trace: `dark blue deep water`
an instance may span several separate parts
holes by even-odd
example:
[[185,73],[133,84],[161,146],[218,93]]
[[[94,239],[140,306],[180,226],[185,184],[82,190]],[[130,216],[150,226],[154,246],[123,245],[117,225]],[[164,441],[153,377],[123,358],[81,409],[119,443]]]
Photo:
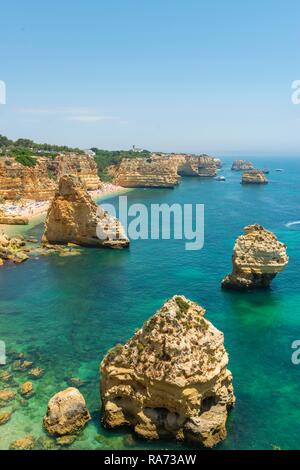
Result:
[[[183,241],[162,240],[154,241],[133,241],[128,251],[110,251],[99,249],[83,249],[81,256],[67,257],[49,256],[29,261],[19,266],[5,266],[0,269],[0,338],[6,342],[8,350],[20,350],[38,366],[45,368],[46,372],[43,378],[34,382],[35,396],[24,403],[17,399],[6,408],[15,410],[9,423],[0,426],[0,448],[6,448],[15,439],[31,433],[38,441],[43,435],[42,418],[46,411],[48,399],[55,393],[67,386],[67,378],[74,376],[87,381],[80,389],[94,418],[71,448],[78,449],[98,449],[144,448],[179,449],[187,446],[170,442],[148,442],[132,437],[129,430],[113,432],[104,430],[100,425],[99,363],[108,349],[117,343],[126,341],[140,325],[174,294],[183,294],[206,308],[206,317],[224,332],[226,347],[229,353],[237,403],[229,418],[227,440],[217,447],[221,449],[270,449],[274,446],[284,449],[300,448],[299,424],[300,420],[300,367],[291,363],[291,343],[300,337],[300,286],[299,263],[300,225],[286,226],[290,222],[300,220],[300,163],[295,159],[266,159],[258,164],[270,167],[269,184],[265,186],[243,186],[239,183],[241,174],[231,172],[229,161],[220,172],[226,176],[226,182],[218,182],[212,179],[185,178],[179,187],[173,190],[135,190],[127,194],[129,203],[203,203],[205,207],[205,244],[201,251],[185,251]],[[258,222],[275,233],[281,241],[287,244],[290,261],[286,270],[275,279],[269,291],[246,293],[225,292],[220,289],[220,280],[231,270],[231,257],[234,239],[242,233],[243,226]],[[14,379],[19,383],[26,380],[26,373],[17,372]],[[41,235],[42,225],[30,228],[30,234]],[[275,172],[277,167],[284,168],[284,172]],[[109,202],[117,203],[117,198],[111,198]]]

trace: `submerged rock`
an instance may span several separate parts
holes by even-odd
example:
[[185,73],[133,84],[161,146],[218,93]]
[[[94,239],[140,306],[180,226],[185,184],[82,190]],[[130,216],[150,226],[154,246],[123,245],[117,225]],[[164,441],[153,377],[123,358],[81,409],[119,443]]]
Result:
[[33,379],[38,379],[42,377],[44,375],[45,371],[44,369],[37,367],[33,368],[32,368],[29,373],[28,376]]
[[31,450],[34,448],[35,444],[35,439],[32,437],[34,436],[28,435],[30,436],[26,436],[23,438],[18,439],[11,443],[10,448],[12,450]]
[[10,419],[12,415],[12,412],[3,412],[1,413],[0,411],[0,425],[3,425],[7,423]]
[[33,396],[34,395],[34,391],[32,382],[28,381],[20,385],[20,394],[25,398],[29,398]]
[[267,184],[268,182],[264,172],[261,170],[253,169],[244,173],[243,172],[241,184]]
[[74,443],[77,438],[77,436],[75,435],[64,435],[66,436],[59,437],[56,439],[56,443],[61,446],[69,446]]
[[232,165],[231,170],[236,171],[243,171],[250,170],[254,169],[253,163],[248,161],[242,160],[235,160]]
[[137,434],[148,439],[155,439],[173,437],[179,440],[190,440],[210,448],[226,437],[226,428],[227,412],[235,403],[231,373],[227,368],[228,356],[224,346],[223,334],[204,318],[205,310],[195,303],[182,296],[176,296],[171,299],[152,317],[143,326],[124,346],[119,345],[108,352],[101,364],[102,379],[101,384],[101,391],[103,410],[103,423],[110,428],[125,425],[131,425]]
[[261,225],[255,224],[244,228],[245,234],[238,237],[235,243],[232,260],[232,264],[233,268],[232,273],[225,277],[222,283],[222,287],[228,289],[235,289],[239,290],[257,288],[264,288],[269,286],[271,282],[279,272],[283,271],[288,263],[288,256],[286,250],[286,245],[280,242],[273,233],[266,230]]
[[48,211],[44,234],[42,240],[46,244],[64,244],[73,243],[77,245],[88,246],[99,246],[115,248],[121,248],[129,246],[129,241],[119,220],[110,215],[94,202],[91,197],[77,178],[70,175],[66,175],[61,178],[59,182],[59,190],[56,194]]
[[12,401],[16,397],[16,393],[14,390],[10,389],[4,389],[0,390],[0,406],[7,403],[8,402]]
[[60,392],[59,392],[49,400],[47,414],[44,418],[44,425],[49,434],[61,436],[74,434],[81,430],[91,418],[83,396],[76,388],[71,387]]

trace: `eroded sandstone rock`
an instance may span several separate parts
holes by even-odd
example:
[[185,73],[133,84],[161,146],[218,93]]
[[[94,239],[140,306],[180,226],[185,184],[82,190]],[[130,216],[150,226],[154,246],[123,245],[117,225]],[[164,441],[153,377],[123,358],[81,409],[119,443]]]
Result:
[[137,187],[141,187],[172,188],[178,184],[180,179],[177,173],[176,166],[169,161],[160,159],[155,160],[150,158],[129,158],[127,159],[123,159],[116,173],[115,179],[115,183],[121,186],[130,188]]
[[254,169],[247,171],[242,175],[242,179],[241,183],[244,184],[267,184],[268,182],[264,172],[261,170]]
[[35,444],[35,440],[33,436],[29,435],[22,438],[18,439],[11,443],[10,448],[12,450],[31,450],[34,448]]
[[59,185],[59,189],[54,198],[48,211],[44,232],[42,240],[44,244],[65,244],[72,243],[84,246],[100,246],[114,248],[121,248],[129,246],[129,241],[120,222],[114,217],[110,215],[94,202],[81,183],[76,177],[69,175],[65,175],[60,180]]
[[242,160],[235,160],[232,165],[231,170],[236,171],[243,171],[250,170],[254,169],[253,163],[248,161]]
[[46,429],[50,434],[59,436],[72,435],[80,431],[91,418],[83,396],[76,388],[71,387],[59,392],[50,399],[46,416],[44,418],[44,425]]
[[255,224],[244,228],[245,234],[238,237],[235,243],[232,260],[232,273],[225,277],[222,283],[222,288],[244,290],[242,289],[263,288],[268,287],[272,281],[279,272],[283,271],[288,263],[288,258],[285,245],[279,241],[273,233],[264,229],[261,225]]
[[4,234],[0,234],[0,262],[2,259],[2,265],[6,261],[10,261],[18,264],[23,262],[29,259],[28,252],[31,251],[26,248],[26,243],[22,239],[18,237],[10,238]]
[[227,368],[228,356],[224,346],[223,334],[214,327],[210,322],[203,318],[205,311],[202,307],[182,296],[176,296],[171,299],[146,322],[124,346],[118,345],[107,353],[101,364],[101,392],[103,411],[103,423],[110,428],[126,425],[132,426],[137,434],[148,439],[157,439],[171,436],[179,440],[191,440],[210,448],[226,437],[226,428],[227,412],[234,404],[235,400],[232,383],[232,375]]

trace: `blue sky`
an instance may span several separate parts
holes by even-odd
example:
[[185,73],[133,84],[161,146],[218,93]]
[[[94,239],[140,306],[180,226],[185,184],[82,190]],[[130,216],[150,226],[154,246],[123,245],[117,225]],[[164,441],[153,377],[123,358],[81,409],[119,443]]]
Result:
[[300,30],[299,26],[300,4],[298,0],[143,0],[109,0],[63,1],[11,0],[1,4],[0,19],[0,79],[5,81],[7,89],[7,105],[0,105],[0,132],[12,138],[27,137],[37,141],[78,146],[85,148],[93,146],[112,149],[129,148],[134,144],[151,150],[201,152],[229,155],[300,155],[300,107],[291,103],[291,83],[300,78]]

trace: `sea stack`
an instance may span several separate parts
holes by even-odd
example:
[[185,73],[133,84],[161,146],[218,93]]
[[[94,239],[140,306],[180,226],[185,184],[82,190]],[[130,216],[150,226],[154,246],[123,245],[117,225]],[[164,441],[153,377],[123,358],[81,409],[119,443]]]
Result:
[[60,178],[58,191],[55,196],[48,211],[44,232],[42,240],[44,244],[63,244],[72,243],[83,246],[100,246],[114,248],[121,248],[129,246],[129,241],[119,220],[110,215],[94,202],[82,184],[77,177],[70,175],[65,175]]
[[209,448],[226,438],[226,423],[228,411],[235,403],[231,373],[227,368],[228,356],[224,346],[224,335],[204,318],[205,310],[195,303],[182,296],[174,296],[143,325],[125,345],[118,345],[108,352],[101,364],[101,390],[103,413],[103,422],[106,427],[113,428],[125,425],[131,426],[138,435],[147,439],[174,438],[181,441],[188,440]]
[[252,169],[254,170],[250,170],[243,173],[241,183],[244,184],[267,184],[268,182],[264,172],[262,170]]
[[243,160],[235,160],[232,165],[231,170],[234,171],[243,171],[250,170],[254,169],[252,162],[247,161]]
[[228,289],[243,290],[269,287],[271,282],[279,272],[283,271],[288,263],[288,258],[285,245],[279,241],[273,233],[265,229],[261,225],[255,224],[244,228],[245,234],[238,237],[235,243],[232,260],[232,273],[225,277],[222,283],[222,287]]

